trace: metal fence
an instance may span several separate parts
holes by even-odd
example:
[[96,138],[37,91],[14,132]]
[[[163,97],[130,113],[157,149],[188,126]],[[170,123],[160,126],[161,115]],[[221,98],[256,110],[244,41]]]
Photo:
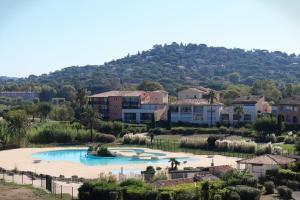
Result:
[[62,199],[63,197],[67,195],[70,199],[78,199],[78,188],[82,185],[82,181],[75,178],[66,179],[62,177],[61,178],[57,177],[53,177],[45,175],[38,175],[31,172],[25,172],[9,171],[2,169],[0,171],[0,181],[4,183],[12,183],[22,185],[32,185],[32,187],[37,188],[44,190],[53,194],[58,198]]

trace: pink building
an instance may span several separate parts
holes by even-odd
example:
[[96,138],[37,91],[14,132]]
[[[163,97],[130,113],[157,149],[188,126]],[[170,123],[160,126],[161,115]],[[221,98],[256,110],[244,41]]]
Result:
[[89,97],[89,100],[92,105],[97,108],[104,119],[111,120],[122,120],[128,122],[132,122],[136,123],[152,121],[153,117],[156,121],[163,120],[166,116],[166,112],[168,100],[168,93],[164,91],[153,91],[149,92],[141,91],[111,91],[93,95]]

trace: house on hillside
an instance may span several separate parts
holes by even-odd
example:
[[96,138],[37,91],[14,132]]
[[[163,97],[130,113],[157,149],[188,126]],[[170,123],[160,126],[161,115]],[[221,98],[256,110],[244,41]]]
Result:
[[283,99],[278,103],[277,108],[277,113],[282,115],[286,124],[294,124],[292,125],[300,124],[300,96],[293,96],[295,97],[291,97]]
[[167,115],[168,93],[164,91],[111,91],[89,96],[89,101],[92,106],[96,108],[104,119],[109,120],[122,120],[126,122],[135,123],[146,123],[150,122],[154,120],[158,121],[166,119]]
[[[259,96],[252,95],[248,96],[242,96],[237,98],[233,101],[232,105],[224,108],[221,113],[221,122],[224,124],[228,124],[232,125],[236,124],[239,120],[244,123],[252,123],[256,121],[258,114],[270,114],[272,111],[272,106],[266,101],[265,100],[264,96]],[[240,117],[235,111],[236,106],[237,107],[240,106],[243,108],[243,112]],[[238,118],[241,117],[240,119]]]
[[180,90],[177,95],[179,100],[184,99],[208,99],[208,98],[210,91],[213,91],[215,94],[216,101],[219,101],[219,93],[216,91],[209,88],[207,88],[199,86],[200,87],[187,88]]
[[274,155],[267,154],[259,156],[248,159],[244,159],[237,161],[237,169],[243,171],[245,171],[257,177],[265,176],[266,175],[266,171],[269,170],[276,169],[280,167],[287,167],[288,164],[296,161],[296,159],[291,158],[282,156],[280,155]]

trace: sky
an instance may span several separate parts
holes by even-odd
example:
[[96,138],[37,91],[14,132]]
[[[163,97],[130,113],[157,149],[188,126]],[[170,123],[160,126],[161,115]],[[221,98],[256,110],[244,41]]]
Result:
[[38,75],[55,71],[70,66],[81,66],[91,64],[99,65],[137,52],[150,49],[156,44],[162,44],[176,42],[186,44],[190,43],[203,44],[210,46],[221,46],[232,48],[279,50],[284,52],[300,54],[300,0],[294,0],[151,0],[0,0],[0,76],[25,77],[31,74]]

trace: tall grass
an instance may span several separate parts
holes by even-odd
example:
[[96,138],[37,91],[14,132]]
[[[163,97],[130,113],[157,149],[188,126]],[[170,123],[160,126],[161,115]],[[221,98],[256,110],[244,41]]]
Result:
[[207,147],[207,139],[205,138],[193,139],[195,138],[182,138],[180,141],[180,147],[186,148],[201,149],[206,149]]
[[250,142],[243,140],[240,141],[236,140],[217,140],[215,143],[215,147],[217,150],[234,152],[251,153],[255,153],[257,148],[257,144],[254,142],[250,141]]
[[123,144],[134,144],[143,145],[147,144],[148,140],[148,137],[141,135],[135,135],[131,133],[127,133],[129,134],[125,134],[123,137]]

